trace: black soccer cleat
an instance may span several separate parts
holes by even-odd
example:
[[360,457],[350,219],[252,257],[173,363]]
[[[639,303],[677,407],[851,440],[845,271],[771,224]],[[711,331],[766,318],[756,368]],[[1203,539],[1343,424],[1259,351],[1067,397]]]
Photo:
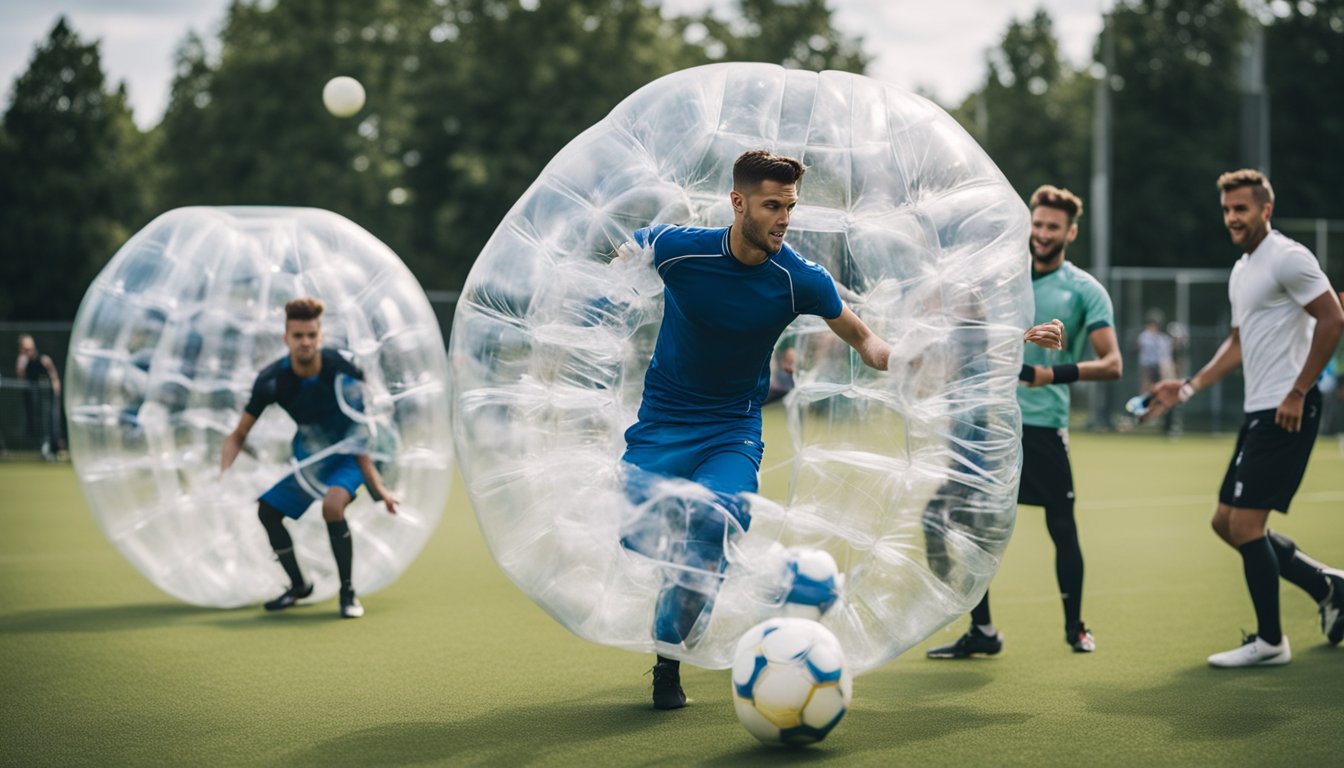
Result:
[[974,625],[953,644],[930,649],[926,652],[926,656],[931,659],[954,659],[967,658],[976,654],[991,655],[997,654],[1002,650],[1003,640],[1001,633],[996,632],[992,637],[983,633]]
[[681,708],[686,706],[686,698],[680,684],[679,671],[679,662],[674,660],[660,659],[652,668],[653,680],[653,705],[655,709],[666,710]]
[[1322,630],[1331,645],[1338,645],[1344,638],[1344,579],[1338,571],[1328,570],[1323,573],[1330,585],[1330,590],[1325,600],[1320,603],[1319,611],[1321,616]]
[[1096,645],[1094,636],[1091,630],[1090,630],[1080,623],[1074,627],[1066,630],[1065,640],[1071,647],[1074,653],[1090,653],[1096,651]]
[[292,587],[278,597],[264,604],[265,611],[277,611],[286,609],[295,606],[299,601],[308,597],[313,593],[314,586],[311,582],[301,587]]

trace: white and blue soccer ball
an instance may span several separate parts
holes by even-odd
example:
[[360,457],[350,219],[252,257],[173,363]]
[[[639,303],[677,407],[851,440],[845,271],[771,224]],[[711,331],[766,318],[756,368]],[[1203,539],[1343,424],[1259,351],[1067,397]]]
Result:
[[827,551],[807,548],[793,548],[788,550],[786,579],[787,587],[784,597],[784,612],[787,616],[818,621],[839,600],[843,577],[834,558]]
[[778,617],[758,624],[746,632],[736,646],[732,675],[735,707],[740,721],[751,734],[764,743],[799,746],[814,743],[825,738],[844,716],[852,697],[852,680],[839,642],[831,632],[815,621],[791,617]]

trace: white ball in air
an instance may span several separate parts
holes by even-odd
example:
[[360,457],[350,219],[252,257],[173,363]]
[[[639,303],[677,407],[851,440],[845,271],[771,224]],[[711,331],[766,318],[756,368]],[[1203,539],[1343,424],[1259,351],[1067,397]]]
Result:
[[337,76],[328,81],[324,87],[322,94],[323,102],[329,112],[338,117],[350,117],[357,113],[363,106],[365,102],[365,92],[363,86],[356,79],[346,76]]

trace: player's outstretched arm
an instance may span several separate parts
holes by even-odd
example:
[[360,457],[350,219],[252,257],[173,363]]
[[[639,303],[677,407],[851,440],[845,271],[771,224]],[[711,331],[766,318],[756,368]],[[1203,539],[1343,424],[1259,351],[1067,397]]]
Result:
[[826,321],[833,332],[857,351],[865,364],[877,370],[887,371],[891,350],[890,345],[871,330],[849,307],[845,305],[840,316]]
[[237,427],[225,439],[222,445],[220,470],[221,474],[229,469],[236,459],[242,448],[248,434],[256,422],[256,418],[245,411],[240,418]]
[[1146,413],[1144,420],[1150,419],[1186,401],[1197,391],[1215,383],[1237,368],[1241,363],[1242,358],[1239,328],[1233,327],[1230,333],[1209,361],[1193,376],[1186,380],[1174,379],[1165,379],[1154,385],[1152,392],[1154,407]]
[[389,514],[396,514],[400,498],[387,489],[382,480],[381,476],[369,455],[362,454],[355,457],[363,476],[365,483],[373,495],[382,500]]

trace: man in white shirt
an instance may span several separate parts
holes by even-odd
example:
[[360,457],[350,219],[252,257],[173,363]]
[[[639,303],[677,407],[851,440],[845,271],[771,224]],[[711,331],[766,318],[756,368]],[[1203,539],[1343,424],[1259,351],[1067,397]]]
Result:
[[1328,568],[1306,556],[1291,539],[1266,528],[1271,509],[1286,513],[1304,473],[1320,423],[1321,395],[1315,384],[1344,331],[1344,309],[1314,255],[1305,247],[1269,227],[1275,198],[1268,179],[1258,171],[1244,169],[1223,174],[1218,180],[1224,221],[1233,242],[1245,252],[1233,268],[1229,284],[1233,328],[1209,363],[1187,380],[1165,379],[1153,388],[1160,407],[1149,416],[1182,402],[1241,366],[1245,383],[1245,419],[1219,494],[1219,502],[1211,524],[1219,537],[1240,552],[1258,624],[1257,633],[1235,649],[1208,657],[1215,668],[1287,664],[1292,656],[1280,623],[1278,585],[1279,575],[1305,590],[1319,605],[1323,631],[1332,645],[1344,640],[1344,572]]

